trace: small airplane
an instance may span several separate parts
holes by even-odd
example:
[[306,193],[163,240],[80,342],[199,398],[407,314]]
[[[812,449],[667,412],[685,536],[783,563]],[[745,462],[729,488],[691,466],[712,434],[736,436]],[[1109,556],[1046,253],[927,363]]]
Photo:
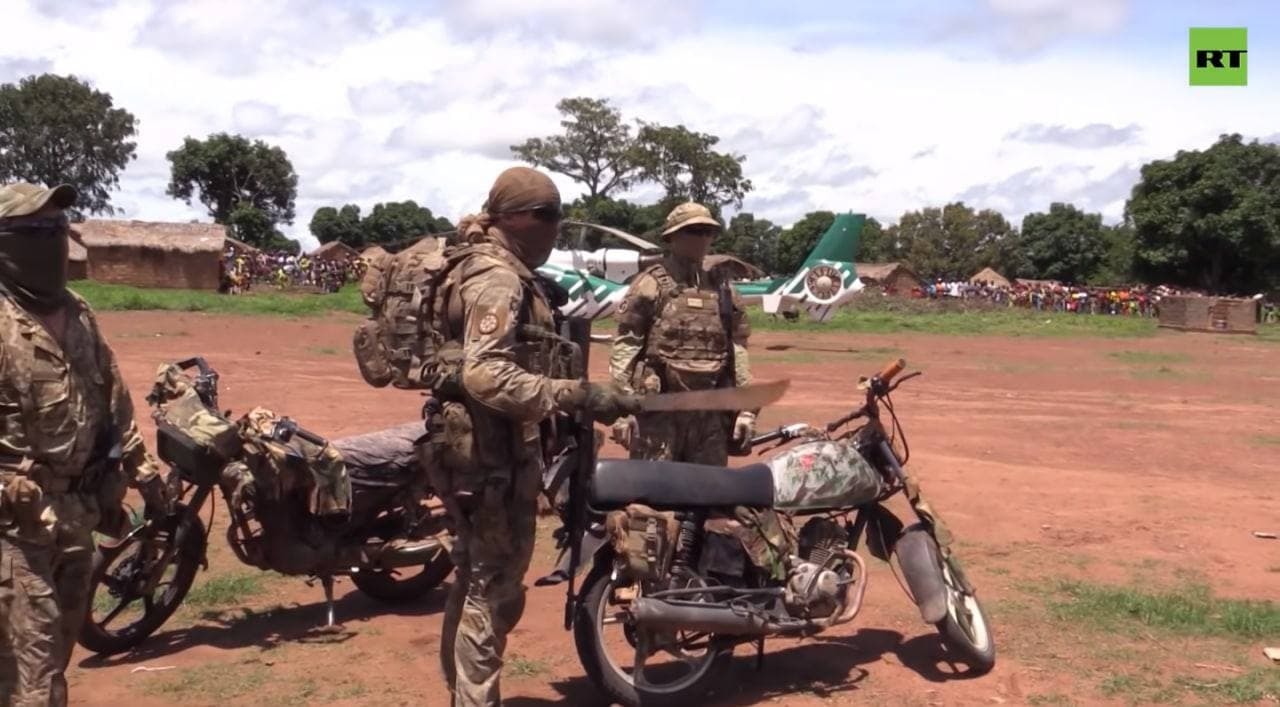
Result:
[[[865,215],[849,213],[838,215],[830,228],[823,234],[798,271],[791,276],[755,281],[735,282],[734,286],[745,302],[760,304],[766,313],[796,314],[803,308],[815,321],[826,321],[836,309],[863,289],[863,284],[857,276],[854,259]],[[547,263],[538,268],[539,272],[555,281],[570,293],[570,299],[560,310],[566,316],[594,319],[609,316],[624,297],[629,280],[637,273],[662,259],[661,247],[620,230],[601,225],[567,220],[566,225],[579,228],[579,243],[585,229],[597,229],[635,246],[641,250],[610,248],[593,250],[555,249]]]

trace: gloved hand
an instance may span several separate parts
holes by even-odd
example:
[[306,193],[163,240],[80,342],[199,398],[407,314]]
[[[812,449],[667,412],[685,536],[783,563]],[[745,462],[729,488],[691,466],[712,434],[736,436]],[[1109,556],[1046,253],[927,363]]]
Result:
[[751,440],[754,435],[756,415],[748,410],[738,413],[734,423],[730,447],[737,455],[744,455],[750,453]]
[[611,438],[625,449],[630,450],[632,443],[637,435],[637,423],[635,417],[629,415],[620,419],[612,426],[611,433]]
[[173,502],[169,487],[161,474],[156,474],[139,485],[139,490],[145,505],[145,513],[150,517],[164,518],[173,512]]
[[597,420],[606,424],[613,424],[621,415],[639,412],[641,408],[640,396],[626,393],[611,385],[604,385],[592,383],[585,383],[571,392],[566,401],[573,407],[588,410],[594,414]]

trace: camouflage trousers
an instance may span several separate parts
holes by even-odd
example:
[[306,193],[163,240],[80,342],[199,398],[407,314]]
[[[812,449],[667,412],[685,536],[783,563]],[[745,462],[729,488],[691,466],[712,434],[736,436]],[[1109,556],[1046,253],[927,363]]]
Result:
[[535,462],[518,466],[509,478],[489,477],[474,508],[467,513],[446,503],[457,527],[452,554],[457,573],[446,606],[441,639],[441,664],[453,695],[454,707],[495,707],[501,704],[500,681],[507,636],[523,615],[526,589],[522,581],[529,567],[535,542],[537,502],[541,484],[541,466]]
[[90,580],[94,547],[92,532],[98,518],[96,502],[77,495],[46,495],[41,516],[41,527],[30,533],[11,528],[0,534],[0,706],[26,707],[35,705],[60,707],[67,704],[66,669],[89,604]]
[[728,457],[729,434],[726,413],[716,412],[664,412],[637,415],[637,434],[630,447],[630,455],[632,459],[672,461],[721,466],[727,465]]

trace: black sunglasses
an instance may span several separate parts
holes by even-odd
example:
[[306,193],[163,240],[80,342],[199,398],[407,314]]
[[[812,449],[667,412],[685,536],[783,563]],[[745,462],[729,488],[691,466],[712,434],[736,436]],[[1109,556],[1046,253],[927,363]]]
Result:
[[541,222],[548,223],[556,222],[563,219],[563,211],[561,206],[543,205],[528,210],[535,219]]
[[5,217],[0,219],[0,230],[36,233],[61,233],[69,230],[69,220],[64,213],[57,216],[47,216],[43,217],[29,216]]

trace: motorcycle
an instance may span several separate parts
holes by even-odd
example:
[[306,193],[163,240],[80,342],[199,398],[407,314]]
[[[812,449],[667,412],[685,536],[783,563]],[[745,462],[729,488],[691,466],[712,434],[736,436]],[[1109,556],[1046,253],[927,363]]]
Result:
[[[134,648],[161,627],[183,602],[200,568],[207,569],[206,549],[216,503],[211,505],[208,525],[199,516],[215,489],[220,490],[231,519],[226,528],[226,541],[240,562],[260,569],[317,578],[325,591],[327,625],[334,625],[333,577],[348,575],[359,590],[376,599],[393,603],[417,598],[441,584],[454,568],[443,540],[446,532],[444,509],[432,501],[415,454],[415,441],[425,432],[421,422],[332,442],[344,461],[351,488],[349,514],[338,519],[311,514],[305,487],[283,493],[269,491],[269,485],[230,472],[246,453],[244,448],[229,460],[219,457],[165,418],[158,407],[152,412],[157,424],[155,454],[170,467],[169,481],[177,499],[174,512],[164,517],[149,517],[120,539],[99,542],[92,565],[92,604],[78,638],[81,645],[98,654],[113,654]],[[270,433],[254,439],[284,451],[289,471],[306,477],[308,459],[289,443],[296,437],[323,449],[327,441],[286,417],[277,419]],[[196,369],[193,386],[204,409],[230,426],[230,412],[218,413],[218,374],[199,356],[176,364],[184,372]],[[241,434],[256,434],[243,427]]]
[[[989,620],[951,548],[950,535],[904,467],[910,454],[890,394],[918,372],[894,381],[906,364],[900,359],[858,385],[866,393],[863,406],[819,430],[801,424],[788,426],[753,439],[754,444],[802,442],[761,462],[736,469],[667,462],[600,460],[585,490],[588,522],[573,561],[546,582],[571,581],[567,611],[579,657],[591,681],[613,701],[632,706],[693,704],[715,684],[739,644],[754,643],[762,658],[765,636],[809,636],[852,621],[859,613],[868,584],[865,563],[856,550],[862,542],[871,555],[897,566],[924,621],[937,629],[950,659],[968,665],[970,674],[984,674],[995,665],[995,646]],[[719,519],[735,518],[735,507],[772,512],[803,525],[795,536],[794,553],[781,556],[772,572],[746,560],[746,554],[726,564],[723,539],[707,529]],[[618,526],[602,520],[638,503],[653,511],[630,527],[631,556],[617,550]],[[908,527],[882,503],[904,493],[916,518]],[[573,590],[577,556],[591,566],[579,590]],[[846,426],[858,419],[864,422],[852,430]]]

